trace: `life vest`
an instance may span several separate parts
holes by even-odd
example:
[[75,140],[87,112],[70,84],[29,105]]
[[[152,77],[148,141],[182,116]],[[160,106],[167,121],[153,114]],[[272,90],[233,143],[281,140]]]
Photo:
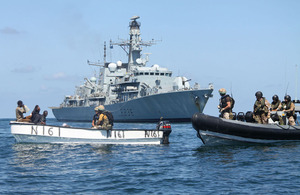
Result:
[[264,97],[260,100],[256,100],[254,106],[254,113],[257,114],[261,114],[265,113],[263,114],[268,114],[269,110],[268,112],[268,108],[265,103],[265,99]]
[[280,104],[280,101],[277,101],[275,104],[274,100],[271,104],[272,111],[273,110],[279,109],[278,108]]
[[228,95],[225,95],[220,98],[220,102],[219,106],[222,108],[225,108],[227,105],[228,99],[228,97],[231,104],[231,107],[225,110],[225,112],[232,112],[232,108],[234,107],[235,100]]
[[[291,108],[292,102],[291,101],[287,102],[283,101],[282,104],[283,111],[284,110],[289,110]],[[295,112],[295,110],[291,111],[286,112],[287,116],[294,116]]]

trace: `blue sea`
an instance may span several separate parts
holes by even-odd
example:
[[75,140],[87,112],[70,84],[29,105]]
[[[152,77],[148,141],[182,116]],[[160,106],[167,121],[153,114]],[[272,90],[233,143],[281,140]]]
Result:
[[[172,124],[172,131],[169,145],[110,145],[46,144],[17,144],[10,132],[9,119],[0,119],[0,194],[7,194],[173,194],[300,194],[300,143],[265,145],[259,144],[255,145],[221,146],[210,147],[204,146],[190,123],[179,124]],[[156,124],[140,124],[116,123],[116,128],[154,128]],[[90,127],[89,123],[68,123],[73,126]],[[58,125],[63,124],[51,118],[47,123]]]

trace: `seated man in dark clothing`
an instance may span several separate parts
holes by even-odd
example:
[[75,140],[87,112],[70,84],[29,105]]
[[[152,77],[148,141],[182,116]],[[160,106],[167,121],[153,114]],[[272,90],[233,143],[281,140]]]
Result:
[[48,114],[48,111],[44,111],[42,115],[40,114],[36,115],[34,119],[33,121],[32,119],[32,123],[37,124],[47,125],[46,124],[46,118]]
[[46,118],[48,114],[48,112],[46,109],[43,113],[43,115],[41,115],[40,124],[46,125]]
[[39,115],[40,111],[40,108],[37,104],[31,114],[31,122],[37,124],[40,119],[39,120],[40,117],[40,113]]

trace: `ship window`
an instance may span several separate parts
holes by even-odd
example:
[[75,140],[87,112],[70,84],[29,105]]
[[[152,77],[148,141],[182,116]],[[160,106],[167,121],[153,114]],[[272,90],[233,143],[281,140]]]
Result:
[[140,75],[144,75],[144,73],[142,72],[140,72]]
[[155,73],[155,75],[159,75],[159,73]]
[[160,73],[161,76],[164,76],[164,73]]
[[146,72],[145,75],[149,75],[149,72]]
[[154,75],[153,71],[152,73],[151,71],[150,75]]
[[169,73],[166,73],[166,76],[169,76]]
[[171,78],[172,74],[172,73],[170,73],[169,75]]

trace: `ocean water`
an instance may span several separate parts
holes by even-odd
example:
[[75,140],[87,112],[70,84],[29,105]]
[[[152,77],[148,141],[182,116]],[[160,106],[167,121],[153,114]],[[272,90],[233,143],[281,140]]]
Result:
[[[246,145],[209,147],[202,145],[190,123],[178,124],[172,124],[172,131],[169,145],[104,145],[52,144],[17,144],[10,132],[9,119],[0,119],[0,194],[7,194],[295,194],[300,192],[300,143],[266,145],[258,144]],[[156,124],[135,124],[117,123],[116,128],[154,128]],[[70,125],[88,127],[89,123],[70,123]],[[62,123],[54,120],[49,120],[49,124],[61,125]]]

